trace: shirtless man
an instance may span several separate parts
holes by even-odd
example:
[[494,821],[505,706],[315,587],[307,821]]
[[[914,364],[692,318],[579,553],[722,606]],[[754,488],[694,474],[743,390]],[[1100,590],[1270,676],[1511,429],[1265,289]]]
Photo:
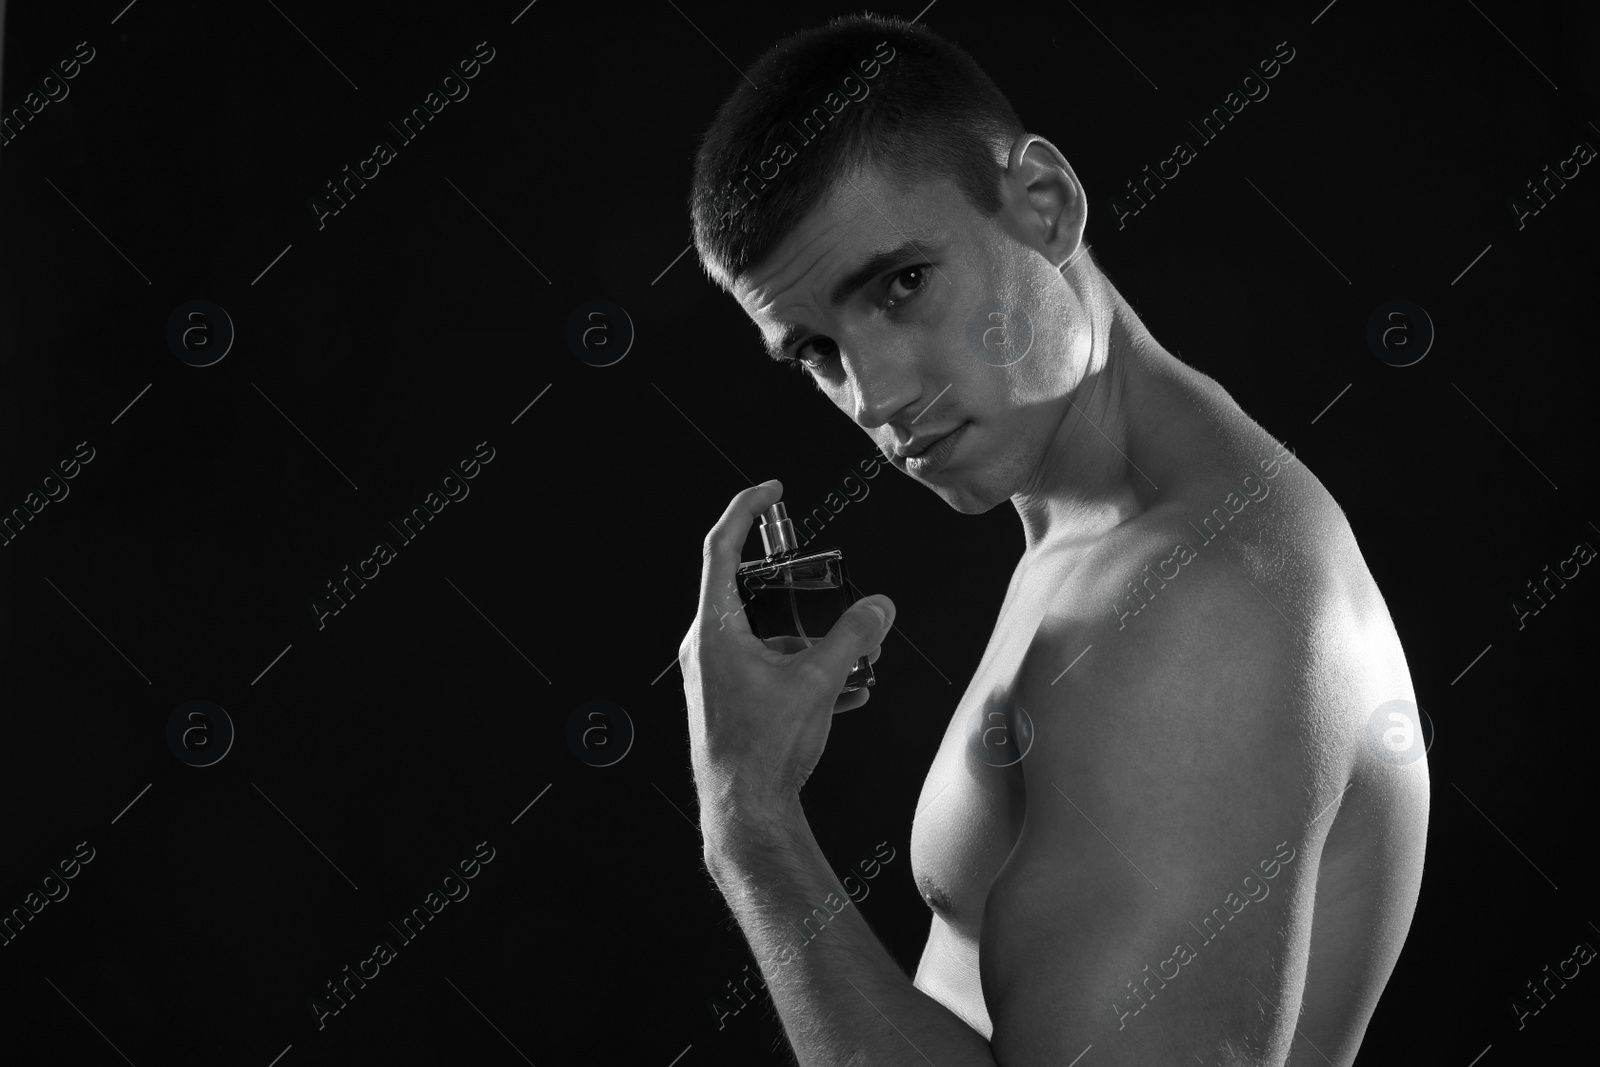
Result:
[[[857,602],[818,645],[794,655],[770,649],[750,633],[733,581],[752,522],[783,494],[776,481],[739,492],[706,538],[699,612],[680,648],[706,864],[750,942],[799,1063],[1027,1067],[1176,1064],[1350,1065],[1401,949],[1420,888],[1429,804],[1427,762],[1402,710],[1401,745],[1375,741],[1373,713],[1415,700],[1400,642],[1343,513],[1318,480],[1210,379],[1166,352],[1086,251],[1087,195],[1061,151],[1025,130],[992,142],[995,211],[986,210],[943,147],[922,168],[848,156],[839,129],[809,143],[741,212],[752,213],[744,245],[715,226],[717,181],[742,163],[736,146],[845,62],[878,57],[869,95],[835,114],[882,137],[946,136],[968,107],[1010,114],[975,64],[921,28],[861,18],[809,33],[782,61],[820,72],[811,80],[778,77],[769,52],[749,73],[766,91],[739,90],[708,135],[696,177],[696,235],[703,262],[757,324],[775,358],[802,361],[805,373],[901,470],[968,515],[1011,500],[1027,537],[985,653],[950,722],[924,785],[912,830],[912,871],[934,914],[915,980],[902,972],[844,897],[808,826],[797,794],[826,746],[833,714],[862,706],[870,690],[838,695],[857,656],[877,657],[896,610],[882,594]],[[873,98],[934,116],[879,128]],[[796,946],[795,929],[811,915],[827,920],[826,932]]]

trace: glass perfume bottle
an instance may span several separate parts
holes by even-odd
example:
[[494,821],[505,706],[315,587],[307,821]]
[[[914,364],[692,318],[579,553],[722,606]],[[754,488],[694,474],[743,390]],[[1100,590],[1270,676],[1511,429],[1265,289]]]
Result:
[[[743,563],[737,572],[747,620],[753,633],[781,652],[796,652],[818,643],[853,601],[849,595],[849,581],[841,550],[833,548],[814,548],[801,552],[793,523],[781,501],[766,509],[759,528],[766,557]],[[841,691],[848,693],[876,683],[867,656],[859,657]]]

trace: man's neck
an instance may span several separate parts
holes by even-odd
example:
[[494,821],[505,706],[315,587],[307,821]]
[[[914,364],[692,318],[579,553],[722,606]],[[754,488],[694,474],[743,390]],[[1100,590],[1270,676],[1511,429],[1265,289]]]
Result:
[[1155,341],[1131,307],[1096,268],[1084,274],[1083,304],[1093,312],[1091,352],[1072,392],[1060,400],[1061,418],[1029,485],[1011,498],[1024,525],[1027,558],[1060,546],[1088,544],[1149,507],[1166,466],[1147,448],[1153,428],[1145,424],[1154,407],[1155,368],[1159,360],[1174,362]]

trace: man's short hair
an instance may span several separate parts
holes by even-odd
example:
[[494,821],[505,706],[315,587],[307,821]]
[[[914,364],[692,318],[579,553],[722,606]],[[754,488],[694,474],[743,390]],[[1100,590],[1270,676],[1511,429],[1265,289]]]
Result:
[[900,189],[934,177],[947,177],[985,218],[997,215],[1002,204],[999,189],[1010,144],[1025,131],[1008,100],[967,52],[922,27],[894,18],[864,15],[843,17],[782,39],[758,59],[719,110],[698,148],[690,202],[695,244],[707,275],[731,294],[735,279],[764,259],[853,168],[879,166]]

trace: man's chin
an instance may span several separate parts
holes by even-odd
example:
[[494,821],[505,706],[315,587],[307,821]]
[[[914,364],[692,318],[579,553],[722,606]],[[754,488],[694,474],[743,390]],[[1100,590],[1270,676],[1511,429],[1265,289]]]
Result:
[[966,515],[976,515],[985,513],[997,506],[1003,501],[988,501],[972,499],[964,496],[956,498],[946,495],[944,500],[955,510]]
[[1009,500],[1009,495],[1002,493],[986,493],[969,484],[948,477],[936,482],[921,482],[953,509],[963,514],[972,515],[982,514]]
[[895,468],[912,480],[935,494],[953,509],[963,514],[982,514],[1011,499],[1011,493],[980,482],[976,476],[979,472],[969,465],[937,471],[930,477],[918,477],[906,469],[904,461],[894,463]]

